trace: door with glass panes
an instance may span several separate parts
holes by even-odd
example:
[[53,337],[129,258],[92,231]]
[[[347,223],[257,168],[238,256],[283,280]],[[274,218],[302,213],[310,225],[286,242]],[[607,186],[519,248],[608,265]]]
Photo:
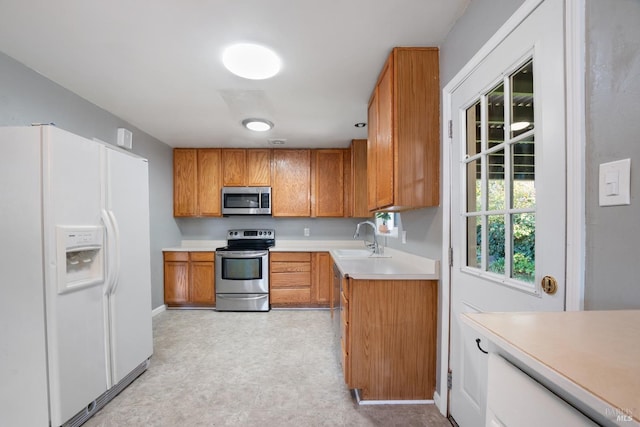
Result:
[[485,424],[487,355],[479,349],[486,346],[486,339],[471,330],[461,322],[460,315],[470,312],[538,311],[562,311],[565,306],[565,163],[564,8],[562,0],[545,0],[475,68],[452,93],[451,239],[453,250],[453,265],[451,269],[450,368],[452,378],[449,409],[451,416],[463,427]]

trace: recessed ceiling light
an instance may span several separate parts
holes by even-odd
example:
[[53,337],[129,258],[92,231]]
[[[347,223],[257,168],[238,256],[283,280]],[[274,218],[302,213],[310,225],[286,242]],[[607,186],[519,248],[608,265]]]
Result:
[[360,123],[356,123],[354,126],[358,128],[362,128],[366,126],[366,123],[362,122],[358,122]]
[[270,121],[265,119],[253,118],[249,118],[251,119],[246,119],[242,121],[242,125],[246,128],[253,131],[262,132],[267,131],[273,128],[274,124]]
[[224,51],[222,59],[223,63],[228,70],[237,75],[244,78],[256,80],[266,79],[272,77],[278,73],[281,67],[281,63],[280,59],[272,50],[260,45],[245,43],[240,43],[229,47]]

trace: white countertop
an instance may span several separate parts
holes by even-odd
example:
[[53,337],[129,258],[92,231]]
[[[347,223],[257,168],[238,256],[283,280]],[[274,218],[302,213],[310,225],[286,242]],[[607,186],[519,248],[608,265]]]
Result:
[[[333,249],[359,249],[364,248],[363,241],[350,239],[346,240],[286,240],[278,239],[275,246],[270,249],[272,251],[289,252],[327,252]],[[183,240],[180,246],[163,248],[163,252],[173,252],[188,251],[192,252],[203,251],[215,251],[217,248],[227,246],[227,240]]]
[[389,248],[384,248],[385,257],[353,258],[339,258],[333,250],[330,252],[335,264],[343,275],[359,280],[439,280],[439,261],[418,256]]
[[[362,280],[439,280],[440,265],[439,261],[388,248],[383,249],[386,255],[391,257],[379,258],[338,258],[333,251],[337,249],[364,249],[363,240],[285,240],[279,239],[271,251],[288,252],[330,252],[335,263],[343,275]],[[182,240],[181,246],[165,248],[162,251],[171,252],[188,251],[192,252],[199,251],[215,251],[216,248],[226,246],[226,240]]]
[[[594,311],[535,313],[465,313],[462,317],[463,322],[485,335],[499,348],[498,353],[505,353],[525,368],[549,381],[548,387],[579,408],[589,412],[590,417],[603,424],[640,425],[640,311]],[[618,415],[629,416],[618,420]]]

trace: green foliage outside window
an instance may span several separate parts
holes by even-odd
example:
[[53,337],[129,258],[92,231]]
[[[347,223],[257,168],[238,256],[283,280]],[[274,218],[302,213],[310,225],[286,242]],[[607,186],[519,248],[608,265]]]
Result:
[[[521,280],[532,283],[535,278],[535,213],[523,213],[521,214],[512,214],[512,233],[513,241],[512,246],[513,254],[512,277]],[[505,230],[504,215],[491,215],[488,224],[489,228],[487,233],[488,241],[488,270],[496,273],[505,274]],[[513,190],[513,208],[527,208],[535,205],[535,190],[533,181],[518,181]],[[504,180],[490,180],[489,185],[489,191],[492,196],[491,204],[487,210],[500,210],[504,208]],[[481,243],[481,225],[477,226],[477,244]],[[478,207],[480,200],[480,189],[478,184],[477,192],[478,198]],[[482,261],[478,258],[478,264]]]

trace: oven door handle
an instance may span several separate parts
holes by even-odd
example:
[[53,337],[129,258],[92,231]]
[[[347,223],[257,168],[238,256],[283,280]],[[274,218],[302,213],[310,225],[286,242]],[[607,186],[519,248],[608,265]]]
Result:
[[268,255],[269,251],[217,251],[215,255],[224,258],[250,258],[263,257]]

